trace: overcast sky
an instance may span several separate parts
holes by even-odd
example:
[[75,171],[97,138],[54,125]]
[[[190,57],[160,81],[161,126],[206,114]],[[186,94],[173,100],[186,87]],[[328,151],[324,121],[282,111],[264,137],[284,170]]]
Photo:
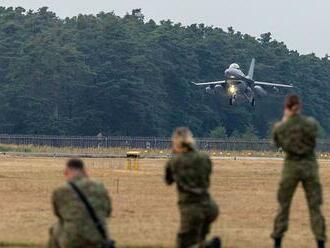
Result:
[[95,13],[102,11],[113,11],[119,15],[123,15],[135,8],[142,8],[144,15],[157,21],[165,19],[170,19],[176,22],[180,22],[186,25],[194,23],[203,23],[223,28],[231,26],[236,30],[256,36],[260,34],[268,31],[272,33],[275,39],[285,42],[290,49],[297,50],[302,53],[309,53],[313,52],[320,56],[330,53],[330,0],[160,0],[52,0],[0,0],[0,5],[5,6],[21,6],[27,9],[37,9],[43,6],[47,6],[61,17],[72,16],[82,13],[86,14]]

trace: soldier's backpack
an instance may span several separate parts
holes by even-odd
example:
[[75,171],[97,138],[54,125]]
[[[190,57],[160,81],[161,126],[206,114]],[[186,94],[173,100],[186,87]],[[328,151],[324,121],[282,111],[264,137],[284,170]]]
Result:
[[73,190],[75,191],[79,198],[83,203],[96,228],[102,237],[104,241],[103,242],[102,248],[115,248],[115,243],[113,240],[109,239],[107,233],[102,224],[100,220],[97,216],[92,206],[85,195],[82,192],[73,182],[71,182],[69,183]]

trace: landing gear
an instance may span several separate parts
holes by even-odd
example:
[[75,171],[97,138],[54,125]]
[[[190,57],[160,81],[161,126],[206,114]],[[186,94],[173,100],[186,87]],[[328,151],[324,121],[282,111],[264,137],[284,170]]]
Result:
[[232,105],[235,103],[236,97],[237,96],[233,96],[229,98],[229,104]]
[[252,107],[255,107],[256,106],[256,102],[254,98],[253,98],[251,102]]

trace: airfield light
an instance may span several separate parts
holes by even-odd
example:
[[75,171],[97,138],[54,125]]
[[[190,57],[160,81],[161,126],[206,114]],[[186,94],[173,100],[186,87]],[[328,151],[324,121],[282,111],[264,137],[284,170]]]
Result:
[[229,86],[228,90],[231,95],[233,95],[237,92],[237,88],[233,85]]

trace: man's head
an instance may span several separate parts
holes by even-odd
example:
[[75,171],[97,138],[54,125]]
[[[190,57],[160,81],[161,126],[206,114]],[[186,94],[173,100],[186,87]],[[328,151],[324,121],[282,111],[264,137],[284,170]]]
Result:
[[84,164],[82,160],[80,159],[70,159],[66,164],[65,170],[64,171],[64,175],[66,180],[69,181],[76,177],[77,176],[86,176],[86,173]]
[[292,94],[291,94],[287,96],[285,102],[285,110],[289,115],[293,115],[299,113],[301,109],[302,105],[302,104],[298,95]]
[[187,128],[183,127],[178,127],[180,128],[175,129],[172,136],[172,148],[174,153],[181,153],[186,152],[192,149],[195,145],[195,140],[194,140],[192,132]]

